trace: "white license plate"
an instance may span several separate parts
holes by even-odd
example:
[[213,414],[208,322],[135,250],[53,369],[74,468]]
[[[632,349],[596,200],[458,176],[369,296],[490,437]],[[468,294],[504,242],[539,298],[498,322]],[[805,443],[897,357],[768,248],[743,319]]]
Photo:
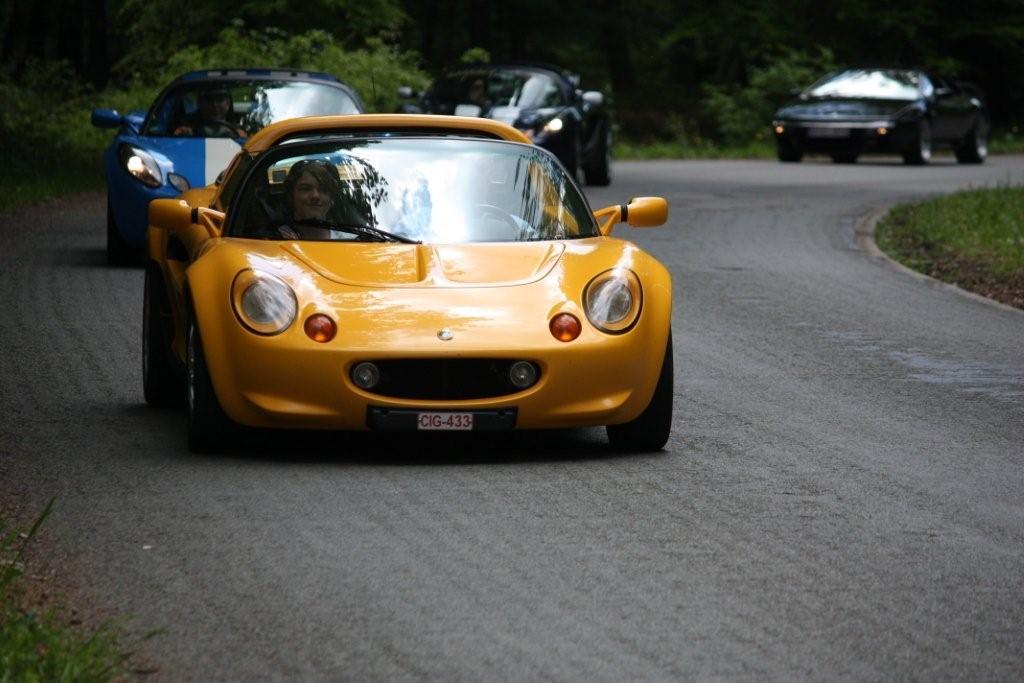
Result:
[[473,430],[473,413],[440,412],[420,412],[417,417],[417,430]]
[[813,138],[846,138],[850,136],[850,129],[844,128],[807,128],[807,136]]

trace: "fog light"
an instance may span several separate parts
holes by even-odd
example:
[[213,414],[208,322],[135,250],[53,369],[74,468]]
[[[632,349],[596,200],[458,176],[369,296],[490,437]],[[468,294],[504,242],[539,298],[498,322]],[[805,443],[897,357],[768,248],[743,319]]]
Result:
[[325,343],[331,341],[334,337],[336,333],[336,326],[333,320],[325,314],[314,314],[305,320],[304,329],[307,335],[313,340],[320,343]]
[[190,184],[184,176],[172,172],[168,174],[168,182],[176,189],[180,192],[184,192],[190,189]]
[[580,321],[573,315],[568,313],[560,313],[552,318],[549,324],[549,328],[553,336],[558,340],[564,342],[572,341],[578,337],[582,330]]
[[531,386],[536,382],[538,374],[536,366],[532,363],[527,361],[518,361],[511,366],[509,373],[509,379],[514,386],[520,389],[525,389]]
[[380,379],[380,371],[374,363],[368,362],[362,362],[355,366],[351,372],[351,376],[354,383],[361,388],[366,389],[371,389],[379,383]]
[[884,127],[879,127],[876,132],[879,136],[883,136],[888,134],[888,129]]

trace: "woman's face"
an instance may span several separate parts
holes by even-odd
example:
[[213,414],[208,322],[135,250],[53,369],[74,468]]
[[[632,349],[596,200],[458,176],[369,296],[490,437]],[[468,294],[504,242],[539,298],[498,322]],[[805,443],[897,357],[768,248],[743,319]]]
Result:
[[292,201],[295,220],[312,219],[324,219],[332,204],[332,199],[327,191],[322,187],[314,176],[307,171],[304,171],[294,186]]

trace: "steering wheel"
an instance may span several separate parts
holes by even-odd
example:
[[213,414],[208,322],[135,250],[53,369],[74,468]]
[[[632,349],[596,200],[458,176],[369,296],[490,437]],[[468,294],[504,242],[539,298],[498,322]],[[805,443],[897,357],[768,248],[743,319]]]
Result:
[[480,218],[494,218],[499,220],[507,226],[518,231],[521,227],[512,214],[494,205],[483,203],[473,205],[474,216]]
[[[226,130],[235,134],[227,137],[248,137],[248,133],[240,127],[225,120],[208,118],[201,118],[196,121],[195,125],[195,129],[207,129],[212,131],[206,136],[211,137],[225,137],[222,133]],[[207,130],[202,130],[205,134]]]

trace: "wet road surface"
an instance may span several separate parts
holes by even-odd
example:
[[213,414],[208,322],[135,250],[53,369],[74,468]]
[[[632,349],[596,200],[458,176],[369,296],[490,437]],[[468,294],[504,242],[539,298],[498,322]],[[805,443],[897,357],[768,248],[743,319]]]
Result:
[[675,276],[676,418],[666,451],[638,456],[609,452],[602,430],[432,441],[329,434],[293,442],[286,434],[261,437],[234,454],[196,457],[186,450],[184,415],[143,406],[140,371],[142,270],[103,266],[103,197],[87,197],[17,212],[0,230],[0,487],[38,507],[55,494],[58,510],[48,525],[97,601],[131,616],[134,631],[164,630],[150,645],[167,680],[316,679],[836,679],[921,678],[1019,679],[1024,672],[1024,314],[990,306],[900,273],[855,247],[854,222],[872,207],[966,187],[1024,182],[1024,157],[995,157],[982,167],[958,166],[946,158],[919,169],[884,160],[852,165],[728,161],[618,163],[612,187],[587,191],[595,208],[640,195],[664,195],[672,204],[669,225],[655,230],[615,230],[657,254]]

